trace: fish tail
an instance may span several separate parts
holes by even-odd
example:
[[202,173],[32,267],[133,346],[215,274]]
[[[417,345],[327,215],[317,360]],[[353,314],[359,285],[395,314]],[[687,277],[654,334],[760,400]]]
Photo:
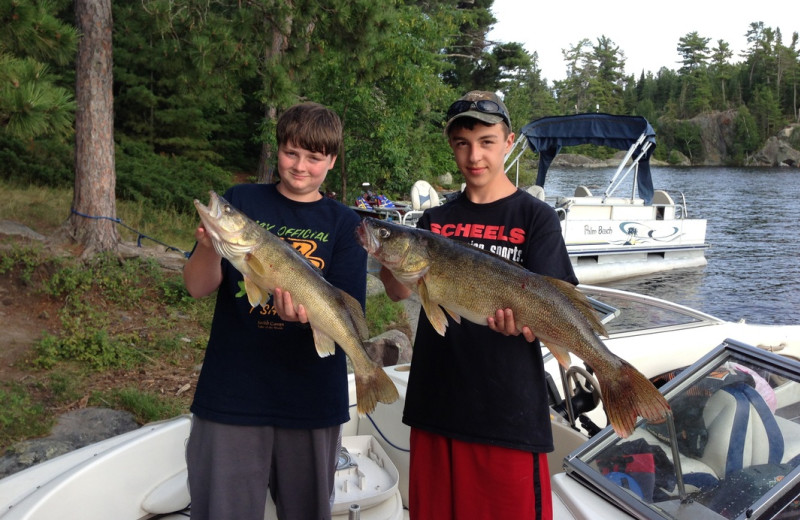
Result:
[[625,438],[629,436],[635,428],[637,417],[640,416],[649,421],[660,422],[670,413],[670,406],[664,397],[648,379],[635,368],[624,360],[620,360],[622,365],[619,370],[610,381],[598,380],[609,423],[620,437]]
[[382,368],[376,366],[374,370],[365,375],[356,374],[355,377],[358,415],[363,416],[373,412],[378,402],[389,404],[397,400],[399,396],[397,389],[391,379]]

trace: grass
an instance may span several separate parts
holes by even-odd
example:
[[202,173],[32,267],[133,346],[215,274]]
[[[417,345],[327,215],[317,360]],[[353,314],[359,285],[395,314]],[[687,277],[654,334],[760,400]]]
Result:
[[[3,203],[0,207],[0,220],[11,220],[19,222],[40,233],[46,235],[55,231],[69,218],[73,194],[72,190],[34,186],[17,186],[0,181],[0,199]],[[190,249],[194,243],[194,230],[199,221],[192,207],[191,212],[183,213],[172,210],[153,209],[141,202],[117,201],[117,215],[106,215],[120,219],[122,223],[136,231],[132,231],[123,226],[117,226],[122,240],[136,242],[140,234],[185,251]],[[143,245],[154,245],[145,238]]]
[[[15,369],[23,371],[25,376],[0,382],[0,453],[19,440],[46,435],[58,414],[82,406],[102,406],[130,411],[141,424],[187,413],[208,336],[214,302],[213,296],[197,300],[188,295],[179,272],[163,270],[155,262],[136,258],[125,260],[104,253],[84,262],[72,256],[54,255],[36,242],[8,238],[0,241],[0,284],[17,299],[25,298],[25,308],[47,308],[47,329]],[[0,220],[16,221],[46,236],[58,230],[69,215],[72,194],[70,190],[14,186],[0,182]],[[193,215],[147,208],[141,204],[119,203],[119,217],[131,227],[162,242],[186,250],[191,249],[196,219]],[[368,298],[367,317],[372,337],[392,327],[407,328],[403,307],[382,294]],[[123,240],[136,240],[136,235],[120,227]]]
[[405,309],[403,304],[399,302],[394,302],[384,293],[382,292],[376,295],[368,296],[366,304],[366,316],[369,327],[369,333],[370,337],[374,337],[390,329],[401,328],[407,325],[407,318],[405,314]]

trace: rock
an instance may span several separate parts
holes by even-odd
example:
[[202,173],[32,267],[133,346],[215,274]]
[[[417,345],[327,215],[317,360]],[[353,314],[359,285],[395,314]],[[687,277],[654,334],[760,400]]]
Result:
[[51,437],[65,440],[74,444],[76,448],[88,445],[138,428],[138,424],[129,412],[102,408],[84,408],[61,415],[51,433]]
[[403,363],[407,363],[411,361],[412,350],[411,341],[405,334],[397,330],[389,330],[371,339],[365,346],[368,356],[381,366],[390,366]]
[[800,152],[792,148],[787,141],[778,138],[773,136],[769,138],[762,149],[753,156],[753,163],[757,166],[787,166],[796,167],[800,166]]
[[703,166],[715,166],[725,164],[729,159],[731,145],[734,140],[734,134],[736,111],[731,110],[717,112],[705,113],[694,117],[688,121],[700,129],[700,139],[703,150],[702,155],[702,160],[698,161],[697,158],[692,158],[693,164]]
[[668,164],[675,166],[691,166],[691,161],[684,154],[677,150],[671,150],[669,154]]
[[12,446],[3,457],[0,457],[0,479],[45,461],[67,453],[74,449],[71,443],[66,441],[49,439],[38,439],[22,441]]
[[380,265],[370,256],[370,262],[374,262],[377,265],[373,266],[368,262],[368,270],[366,292],[367,297],[374,296],[383,293],[385,289],[382,283],[377,276],[377,272],[380,268]]
[[437,177],[437,181],[440,186],[448,187],[452,185],[453,183],[453,178],[452,174],[448,172]]
[[19,223],[7,220],[2,220],[0,223],[0,234],[11,235],[16,235],[39,241],[44,241],[46,237],[36,232],[24,225]]
[[118,244],[118,252],[121,257],[126,259],[131,258],[138,258],[153,259],[164,269],[176,271],[181,271],[187,259],[184,253],[172,250],[167,250],[162,246],[158,247],[140,246],[134,243],[122,242]]
[[4,477],[58,456],[88,445],[139,428],[138,424],[129,412],[102,408],[85,408],[65,413],[59,417],[56,425],[48,437],[24,441],[14,444],[0,459],[0,478]]

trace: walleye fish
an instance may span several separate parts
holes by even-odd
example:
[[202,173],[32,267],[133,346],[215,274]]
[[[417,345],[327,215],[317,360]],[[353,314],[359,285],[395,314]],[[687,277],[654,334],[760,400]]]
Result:
[[290,291],[294,303],[303,305],[307,314],[317,352],[321,357],[333,355],[337,343],[352,361],[355,374],[358,413],[362,415],[373,412],[378,402],[391,403],[399,398],[396,387],[383,369],[371,360],[364,349],[364,341],[368,339],[368,328],[362,308],[356,299],[327,282],[313,266],[292,246],[268,231],[232,206],[223,198],[211,190],[208,208],[195,199],[194,204],[218,254],[228,260],[243,276],[249,304],[266,306],[272,292],[278,287]]
[[516,325],[520,330],[526,325],[548,348],[564,368],[570,367],[570,351],[581,358],[595,371],[610,423],[620,437],[627,437],[634,431],[637,415],[656,422],[663,420],[670,411],[669,404],[649,380],[631,365],[609,351],[597,335],[608,336],[584,295],[568,282],[532,273],[519,265],[469,245],[423,230],[365,217],[357,230],[360,242],[367,252],[393,273],[396,279],[417,293],[428,319],[438,333],[444,336],[448,322],[444,310],[459,324],[462,317],[479,325],[488,325],[487,319],[499,309],[512,309]]

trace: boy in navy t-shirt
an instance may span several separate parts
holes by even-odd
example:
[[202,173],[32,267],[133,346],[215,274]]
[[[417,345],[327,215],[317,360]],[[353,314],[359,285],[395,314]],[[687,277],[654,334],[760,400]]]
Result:
[[[266,307],[251,307],[242,289],[243,275],[216,253],[202,225],[196,231],[197,246],[184,269],[185,284],[192,297],[202,297],[217,291],[216,304],[206,354],[191,408],[193,419],[187,450],[192,520],[263,520],[268,488],[274,499],[281,520],[330,519],[340,425],[349,419],[346,357],[341,349],[325,359],[317,356],[304,308],[293,305],[289,288],[277,289]],[[366,288],[366,252],[357,242],[354,231],[360,220],[355,211],[321,193],[320,187],[335,162],[342,143],[342,124],[336,113],[317,103],[305,103],[293,106],[279,117],[277,167],[280,179],[277,184],[234,185],[223,197],[241,212],[290,243],[320,270],[328,282],[355,297],[364,307]]]

